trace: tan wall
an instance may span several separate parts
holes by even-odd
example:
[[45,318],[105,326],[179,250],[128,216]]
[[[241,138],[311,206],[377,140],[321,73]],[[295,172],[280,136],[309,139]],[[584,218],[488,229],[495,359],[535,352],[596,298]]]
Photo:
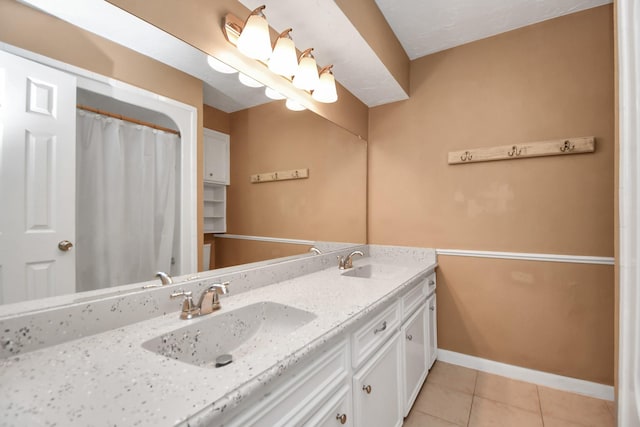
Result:
[[231,130],[231,118],[230,114],[215,108],[208,105],[203,105],[203,127],[209,129],[228,134],[230,134]]
[[[367,144],[352,134],[309,111],[293,112],[286,109],[282,102],[276,102],[233,113],[231,117],[231,184],[228,188],[227,197],[228,233],[312,240],[366,243],[366,170]],[[308,168],[310,177],[306,179],[250,184],[250,174]]]
[[267,260],[301,254],[308,253],[310,246],[306,245],[290,244],[256,241],[222,238],[215,238],[215,268],[222,268],[235,265]]
[[[411,63],[411,99],[371,109],[370,118],[368,227],[370,242],[444,248],[613,256],[614,94],[612,9],[609,5],[562,17],[422,58]],[[439,316],[442,348],[525,366],[613,384],[612,337],[613,269],[600,267],[597,286],[581,286],[594,267],[568,264],[562,272],[546,263],[533,263],[536,274],[550,274],[545,283],[559,285],[536,287],[536,298],[562,309],[542,311],[541,304],[526,304],[532,295],[517,292],[514,281],[504,278],[521,268],[515,261],[504,261],[503,274],[485,288],[477,310],[462,309],[444,299]],[[461,149],[576,136],[596,136],[597,153],[591,154],[448,166],[446,152]],[[490,273],[495,261],[444,258],[438,273],[447,285],[439,292],[462,293],[477,283],[476,277]],[[589,354],[588,364],[556,356],[553,346],[565,339],[590,333],[595,323],[609,331],[593,333],[604,350],[594,353],[587,338],[569,341],[575,346],[573,353]],[[513,334],[505,341],[474,338],[474,334],[489,336],[502,325],[538,332],[530,336]],[[597,304],[596,313],[568,318],[566,313],[582,311]],[[540,348],[534,358],[521,353],[520,348]],[[450,324],[473,325],[473,334]],[[519,306],[519,312],[500,307]],[[466,274],[455,271],[466,267]]]
[[[202,82],[182,72],[62,21],[11,0],[0,0],[0,41],[62,61],[102,75],[110,77],[193,106],[198,109],[198,129],[202,128]],[[198,189],[198,230],[202,230],[202,188]],[[202,139],[198,131],[198,158],[202,158]],[[198,247],[200,252],[202,245],[202,233],[198,232]],[[202,176],[201,162],[198,161],[198,176]],[[198,256],[199,263],[202,256]]]

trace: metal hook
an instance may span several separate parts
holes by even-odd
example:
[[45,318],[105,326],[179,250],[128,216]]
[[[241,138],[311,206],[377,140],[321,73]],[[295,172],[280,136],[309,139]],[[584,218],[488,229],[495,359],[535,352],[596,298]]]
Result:
[[472,156],[470,152],[469,151],[465,151],[465,153],[459,158],[463,161],[470,161],[472,158]]
[[514,155],[516,156],[520,156],[522,151],[522,149],[517,149],[519,148],[515,145],[514,144],[511,151],[507,152],[508,156],[513,157]]
[[560,151],[563,152],[567,152],[574,151],[572,150],[576,147],[572,144],[571,145],[569,140],[565,140],[563,146],[560,147]]

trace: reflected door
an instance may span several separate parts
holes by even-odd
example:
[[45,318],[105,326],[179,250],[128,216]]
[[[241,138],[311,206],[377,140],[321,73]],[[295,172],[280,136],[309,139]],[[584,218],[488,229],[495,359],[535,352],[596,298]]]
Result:
[[75,125],[76,84],[75,77],[0,50],[0,303],[8,303],[75,292],[75,260],[73,245],[75,238]]

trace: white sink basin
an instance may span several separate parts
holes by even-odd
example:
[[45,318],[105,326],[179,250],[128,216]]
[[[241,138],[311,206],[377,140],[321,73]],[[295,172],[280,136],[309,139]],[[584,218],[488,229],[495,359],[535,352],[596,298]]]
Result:
[[356,266],[342,273],[343,276],[361,278],[384,279],[391,279],[402,273],[406,268],[397,266],[382,264],[367,264]]
[[208,319],[176,330],[142,343],[144,348],[167,357],[202,367],[215,367],[217,356],[230,353],[234,361],[264,348],[274,348],[279,338],[285,338],[288,334],[316,318],[315,314],[289,306],[271,302],[255,303],[235,310],[210,315]]

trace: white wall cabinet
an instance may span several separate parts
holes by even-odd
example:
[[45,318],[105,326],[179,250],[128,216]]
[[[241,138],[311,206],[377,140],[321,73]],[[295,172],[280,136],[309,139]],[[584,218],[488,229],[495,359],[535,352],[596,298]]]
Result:
[[353,377],[354,408],[355,426],[360,427],[382,426],[389,427],[401,426],[403,421],[402,406],[402,392],[401,385],[402,381],[400,336],[397,332]]
[[203,135],[204,167],[204,181],[209,182],[226,185],[230,185],[230,136],[226,134],[208,129],[204,129]]
[[401,337],[403,348],[403,371],[404,383],[403,406],[404,416],[407,416],[418,394],[427,375],[430,364],[429,355],[429,346],[427,329],[428,325],[427,311],[424,304],[405,322],[402,328]]

